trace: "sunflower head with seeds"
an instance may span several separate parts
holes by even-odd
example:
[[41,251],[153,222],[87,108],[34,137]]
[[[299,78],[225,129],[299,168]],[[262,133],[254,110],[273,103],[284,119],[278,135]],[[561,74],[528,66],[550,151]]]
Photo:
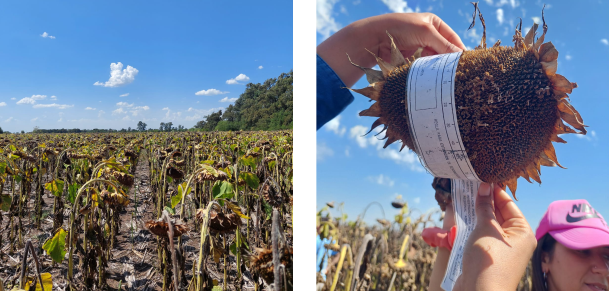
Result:
[[[551,42],[544,42],[547,29],[542,9],[543,33],[535,40],[538,24],[534,24],[526,36],[522,37],[522,22],[517,28],[513,37],[514,46],[501,46],[499,40],[491,48],[486,48],[486,34],[484,20],[475,2],[473,27],[477,12],[484,29],[481,43],[475,49],[463,52],[456,68],[454,90],[456,114],[461,137],[472,166],[482,181],[508,187],[515,196],[518,178],[523,177],[528,181],[534,180],[541,184],[540,166],[560,166],[552,142],[567,143],[559,135],[569,133],[586,134],[586,127],[581,116],[570,103],[569,95],[578,86],[557,73],[558,51]],[[365,88],[352,90],[368,97],[375,102],[370,108],[360,112],[360,116],[376,117],[371,130],[382,125],[386,140],[384,148],[401,139],[403,148],[407,147],[416,152],[408,118],[406,96],[408,74],[414,60],[420,57],[421,48],[412,57],[405,59],[389,35],[391,42],[391,58],[390,63],[375,56],[381,71],[360,67],[365,73],[370,86]]]

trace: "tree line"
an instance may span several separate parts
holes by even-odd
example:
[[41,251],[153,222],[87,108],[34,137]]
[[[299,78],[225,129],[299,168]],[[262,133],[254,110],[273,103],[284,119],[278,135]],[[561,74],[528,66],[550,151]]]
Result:
[[246,89],[235,102],[235,105],[230,105],[223,111],[214,112],[206,116],[195,124],[194,129],[209,131],[214,130],[222,131],[235,130],[272,130],[289,129],[293,128],[293,70],[287,73],[283,73],[277,78],[272,78],[268,79],[263,83],[250,83],[246,85]]
[[[277,78],[271,78],[262,83],[248,83],[245,90],[234,103],[228,106],[224,111],[220,110],[205,116],[190,129],[188,129],[181,125],[174,126],[173,122],[161,122],[158,129],[149,128],[143,121],[139,121],[135,128],[124,128],[120,130],[112,129],[100,129],[96,128],[91,130],[74,128],[75,129],[41,129],[37,126],[33,129],[32,133],[98,133],[148,131],[152,132],[159,131],[184,131],[188,130],[207,131],[270,130],[293,129],[293,70],[287,73],[283,73]],[[4,132],[0,129],[0,134]]]

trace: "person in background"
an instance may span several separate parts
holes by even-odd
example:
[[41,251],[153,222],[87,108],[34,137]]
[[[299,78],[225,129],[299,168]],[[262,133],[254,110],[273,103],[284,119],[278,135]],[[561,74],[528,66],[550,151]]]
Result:
[[390,60],[390,47],[391,43],[387,33],[392,35],[397,46],[405,57],[411,57],[418,48],[425,47],[421,56],[458,52],[466,48],[456,33],[436,15],[429,13],[392,13],[366,18],[352,23],[337,32],[317,46],[317,130],[340,113],[354,100],[353,94],[344,87],[351,87],[364,75],[363,71],[350,63],[346,53],[354,63],[367,68],[376,66],[376,60],[366,49],[385,60]]
[[552,202],[541,220],[536,231],[537,245],[532,258],[532,271],[533,290],[538,291],[583,290],[608,290],[609,262],[609,229],[605,220],[586,200],[563,200]]
[[[316,245],[316,272],[320,274],[325,281],[326,279],[326,274],[329,267],[336,263],[338,259],[337,252],[333,250],[324,248],[326,244],[332,244],[333,242],[332,237],[321,238],[321,229],[319,226],[317,230]],[[329,263],[330,259],[332,262]]]
[[[603,217],[585,200],[561,200],[551,203],[539,224],[535,236],[537,243],[532,255],[532,291],[593,290],[608,290],[609,264],[609,229]],[[490,219],[479,220],[475,230],[468,241],[464,254],[463,265],[469,266],[463,270],[463,280],[459,278],[454,290],[513,290],[522,276],[531,256],[530,246],[535,244],[527,243],[526,222],[513,202],[508,201],[509,197],[505,191],[495,188],[494,209],[499,210],[501,214],[495,213],[496,220]],[[443,229],[424,229],[423,236],[425,241],[433,247],[439,246],[438,254],[430,280],[429,290],[441,290],[440,285],[446,269],[454,237],[454,221],[452,205],[448,205],[446,213]],[[504,250],[492,251],[504,238],[510,247]],[[523,244],[510,244],[511,237],[519,237],[525,240]],[[519,230],[501,233],[497,227],[499,225],[505,230],[508,225]],[[509,270],[502,276],[492,270],[502,266]],[[493,284],[493,276],[505,283]],[[494,274],[486,279],[477,273],[483,274],[487,273]],[[479,210],[477,205],[476,214],[485,213]],[[506,234],[503,239],[496,234]],[[488,270],[483,266],[487,260]],[[503,289],[499,286],[511,286]]]

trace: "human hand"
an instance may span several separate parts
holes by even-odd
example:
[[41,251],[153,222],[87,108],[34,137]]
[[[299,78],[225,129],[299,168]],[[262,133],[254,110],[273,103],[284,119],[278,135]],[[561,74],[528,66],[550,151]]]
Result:
[[506,192],[496,185],[491,189],[492,185],[482,182],[476,201],[476,209],[477,223],[466,243],[463,258],[462,265],[466,267],[457,281],[454,290],[515,290],[535,249],[537,241],[530,227],[522,213]]
[[[437,253],[436,259],[433,266],[430,278],[430,282],[428,288],[429,291],[442,291],[441,284],[446,271],[451,252],[448,248],[440,247]],[[454,210],[452,202],[450,202],[446,205],[442,229],[449,232],[451,228],[455,226]]]
[[354,63],[364,67],[372,67],[376,65],[376,59],[364,49],[369,50],[386,61],[390,62],[390,54],[391,42],[387,34],[391,34],[397,47],[406,58],[411,57],[418,48],[423,47],[422,56],[457,52],[465,49],[464,45],[457,34],[437,16],[431,13],[393,13],[363,19],[352,23],[334,34],[317,47],[317,53],[338,75],[348,88],[352,86],[364,75],[361,70],[351,65],[345,53],[349,55]]

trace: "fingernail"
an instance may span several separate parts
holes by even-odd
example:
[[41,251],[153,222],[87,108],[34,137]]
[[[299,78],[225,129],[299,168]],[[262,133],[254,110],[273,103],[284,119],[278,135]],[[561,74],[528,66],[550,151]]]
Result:
[[489,196],[491,191],[491,185],[487,183],[482,183],[479,188],[479,193],[478,191],[479,196]]

